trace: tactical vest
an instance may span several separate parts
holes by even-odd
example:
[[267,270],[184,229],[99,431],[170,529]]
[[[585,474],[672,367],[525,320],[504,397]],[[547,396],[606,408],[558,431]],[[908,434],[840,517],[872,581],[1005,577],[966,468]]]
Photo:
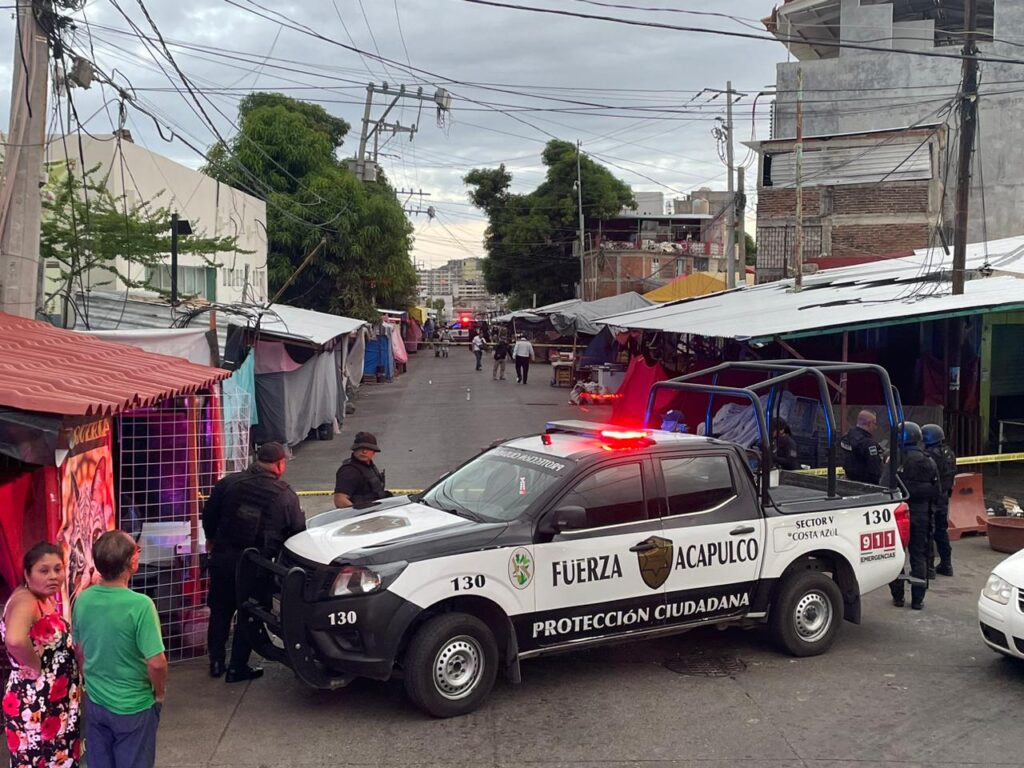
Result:
[[359,473],[361,480],[361,488],[350,497],[353,506],[363,506],[388,496],[385,488],[384,473],[377,470],[375,466],[366,464],[350,457],[342,462],[342,466],[353,466]]
[[934,461],[937,467],[939,474],[940,486],[944,494],[948,495],[951,491],[955,480],[956,470],[956,457],[952,450],[944,443],[926,448],[926,452]]
[[265,544],[265,523],[270,510],[277,501],[282,489],[283,483],[272,476],[257,470],[250,469],[243,473],[231,489],[227,501],[227,507],[217,533],[217,541],[226,543],[229,548],[239,552],[250,547],[255,547],[263,551]]

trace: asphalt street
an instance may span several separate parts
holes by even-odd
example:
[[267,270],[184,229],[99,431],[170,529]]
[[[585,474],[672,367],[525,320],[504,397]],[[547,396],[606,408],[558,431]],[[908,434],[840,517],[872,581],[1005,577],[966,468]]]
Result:
[[[974,605],[989,571],[1003,556],[990,550],[983,536],[954,543],[956,576],[935,582],[922,612],[893,608],[884,589],[865,596],[862,625],[844,624],[833,650],[821,657],[794,660],[774,650],[761,630],[702,630],[681,636],[524,662],[521,686],[499,681],[487,704],[469,716],[442,722],[425,717],[406,700],[401,682],[358,681],[342,691],[323,692],[306,689],[288,670],[270,663],[262,680],[234,685],[208,679],[203,659],[174,665],[160,731],[158,764],[164,768],[290,766],[491,766],[519,768],[719,767],[1016,766],[1024,762],[1024,730],[1018,726],[1024,666],[997,656],[981,644]],[[447,361],[414,356],[408,374],[392,384],[365,386],[341,437],[300,447],[287,475],[297,489],[331,489],[335,469],[357,429],[375,431],[385,451],[379,457],[392,487],[420,487],[498,438],[538,431],[549,418],[580,417],[579,409],[566,404],[568,390],[549,388],[547,366],[536,366],[530,385],[491,381],[489,371],[475,373],[469,353],[458,353]],[[325,499],[306,500],[307,512],[328,505]],[[600,419],[602,408],[585,416]]]

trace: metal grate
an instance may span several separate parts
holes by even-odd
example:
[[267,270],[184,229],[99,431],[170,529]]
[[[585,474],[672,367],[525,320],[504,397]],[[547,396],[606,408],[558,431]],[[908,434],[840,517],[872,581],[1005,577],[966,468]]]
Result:
[[671,671],[685,676],[718,677],[729,677],[744,672],[747,664],[737,657],[724,655],[704,656],[697,653],[665,660],[664,666]]
[[251,406],[249,393],[230,393],[225,401],[220,394],[193,396],[168,400],[155,407],[135,410],[121,416],[117,449],[121,457],[118,490],[119,526],[137,538],[140,546],[139,568],[131,587],[150,596],[157,606],[169,658],[178,660],[204,654],[208,613],[206,608],[205,541],[200,522],[202,499],[225,472],[247,465],[249,448],[248,429]]

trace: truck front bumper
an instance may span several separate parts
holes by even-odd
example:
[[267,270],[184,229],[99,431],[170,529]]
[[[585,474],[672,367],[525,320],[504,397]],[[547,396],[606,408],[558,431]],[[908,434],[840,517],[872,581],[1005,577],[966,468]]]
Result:
[[313,687],[327,689],[342,688],[358,676],[385,681],[391,677],[404,633],[420,611],[418,607],[386,590],[366,595],[318,599],[309,594],[312,574],[302,566],[285,566],[264,558],[254,548],[244,552],[239,562],[236,583],[240,631],[246,632],[254,650],[264,657],[290,667],[301,680]]

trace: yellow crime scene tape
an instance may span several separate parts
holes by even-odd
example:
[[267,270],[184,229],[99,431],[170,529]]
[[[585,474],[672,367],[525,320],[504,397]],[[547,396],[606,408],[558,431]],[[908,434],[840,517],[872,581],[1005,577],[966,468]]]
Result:
[[[964,466],[1014,461],[1024,461],[1024,452],[993,454],[973,456],[958,457],[957,462],[957,466]],[[800,473],[809,475],[822,476],[826,475],[828,471],[827,467],[811,469],[798,470]],[[844,474],[843,467],[837,467],[837,474]]]

